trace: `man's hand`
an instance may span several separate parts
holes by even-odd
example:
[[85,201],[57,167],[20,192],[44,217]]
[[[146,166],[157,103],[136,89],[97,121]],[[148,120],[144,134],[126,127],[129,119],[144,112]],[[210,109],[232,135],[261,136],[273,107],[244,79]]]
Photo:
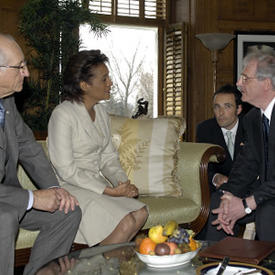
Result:
[[228,177],[222,174],[218,173],[216,173],[213,178],[213,184],[214,184],[216,188],[220,188],[222,184],[226,183],[228,181]]
[[38,275],[62,275],[69,274],[70,270],[74,270],[73,269],[77,262],[77,260],[73,258],[69,259],[68,256],[64,256],[66,257],[59,258],[57,263],[54,261],[51,262],[45,266],[38,270],[39,271],[35,274]]
[[48,189],[38,190],[33,191],[33,195],[34,199],[33,204],[33,208],[38,209],[36,210],[41,210],[50,212],[54,212],[59,208],[60,204],[60,200],[58,197],[56,190],[53,187],[52,189]]
[[218,214],[218,218],[214,221],[212,223],[213,225],[217,225],[218,230],[222,229],[228,234],[234,235],[233,229],[235,224],[237,220],[245,216],[246,215],[241,199],[235,196],[228,192],[225,192],[223,196],[221,198],[221,203],[219,207],[219,208],[212,210],[212,213],[217,214]]
[[222,228],[221,224],[229,225],[228,224],[228,222],[226,218],[226,214],[228,207],[228,203],[230,203],[226,200],[222,200],[220,203],[220,205],[217,209],[213,209],[212,212],[214,214],[218,214],[217,219],[212,222],[213,225],[217,225],[217,230],[223,229]]
[[60,268],[60,273],[59,271],[58,275],[67,274],[68,274],[67,272],[74,268],[74,265],[75,267],[77,260],[73,258],[69,259],[68,256],[64,256],[66,257],[60,258],[58,259]]
[[227,208],[225,208],[225,214],[228,221],[228,222],[232,220],[237,220],[245,216],[246,214],[244,210],[244,207],[241,198],[237,197],[232,194],[228,192],[226,192],[221,198],[222,201],[226,201],[228,202],[226,205]]
[[60,201],[60,202],[59,210],[62,211],[63,209],[66,215],[69,211],[70,210],[74,211],[75,210],[75,206],[79,204],[76,198],[69,193],[69,192],[62,188],[53,188],[56,190],[58,197]]
[[51,189],[37,190],[33,191],[34,199],[33,204],[33,208],[40,210],[51,212],[55,212],[58,208],[61,212],[64,208],[64,213],[68,213],[69,209],[73,210],[75,209],[75,205],[78,205],[76,198],[69,194],[65,189],[61,188],[49,188]]

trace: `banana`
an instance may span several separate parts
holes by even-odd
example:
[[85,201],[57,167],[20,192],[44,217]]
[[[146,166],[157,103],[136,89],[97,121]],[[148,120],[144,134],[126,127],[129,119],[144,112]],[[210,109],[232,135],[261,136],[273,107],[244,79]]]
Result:
[[172,220],[170,221],[169,221],[165,224],[163,232],[163,235],[168,236],[170,236],[174,231],[174,230],[178,228],[178,223],[176,221]]

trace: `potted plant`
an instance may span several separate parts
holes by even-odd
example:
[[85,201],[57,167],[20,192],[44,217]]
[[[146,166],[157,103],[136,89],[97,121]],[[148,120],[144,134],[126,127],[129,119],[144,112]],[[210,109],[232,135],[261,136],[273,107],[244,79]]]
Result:
[[89,24],[91,31],[95,34],[100,35],[107,31],[106,26],[100,22],[95,14],[90,12],[88,8],[89,1],[67,0],[28,0],[21,10],[19,22],[19,29],[25,40],[29,49],[27,56],[28,64],[32,72],[32,76],[24,87],[23,95],[25,99],[19,108],[22,112],[23,117],[34,131],[46,131],[49,117],[53,109],[60,101],[60,96],[62,92],[62,79],[63,71],[70,56],[78,51],[80,44],[78,30],[80,24],[85,23]]

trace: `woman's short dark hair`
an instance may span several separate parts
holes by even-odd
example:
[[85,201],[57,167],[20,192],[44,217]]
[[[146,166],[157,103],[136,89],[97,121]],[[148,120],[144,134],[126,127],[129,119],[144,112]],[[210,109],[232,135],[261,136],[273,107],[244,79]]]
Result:
[[64,88],[62,98],[71,101],[75,101],[79,102],[83,101],[84,91],[81,89],[80,84],[81,81],[88,82],[94,75],[92,69],[101,64],[108,62],[108,57],[106,56],[98,50],[84,50],[86,51],[81,51],[71,57],[69,60],[65,70],[63,79],[64,83]]

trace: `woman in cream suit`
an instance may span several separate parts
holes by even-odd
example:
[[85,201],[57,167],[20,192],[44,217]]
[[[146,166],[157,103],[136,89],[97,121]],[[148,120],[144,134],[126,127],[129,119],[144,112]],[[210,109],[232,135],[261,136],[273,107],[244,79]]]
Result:
[[134,198],[138,195],[138,190],[135,185],[131,184],[120,165],[118,155],[112,144],[110,131],[109,118],[104,108],[98,101],[109,99],[112,83],[106,63],[109,59],[97,49],[89,51],[81,51],[70,59],[64,74],[64,101],[56,107],[51,116],[48,127],[48,142],[50,159],[62,186],[77,197],[83,214],[81,223],[75,241],[79,243],[85,243],[91,246],[98,244],[109,244],[130,241],[144,224],[148,216],[147,207]]

